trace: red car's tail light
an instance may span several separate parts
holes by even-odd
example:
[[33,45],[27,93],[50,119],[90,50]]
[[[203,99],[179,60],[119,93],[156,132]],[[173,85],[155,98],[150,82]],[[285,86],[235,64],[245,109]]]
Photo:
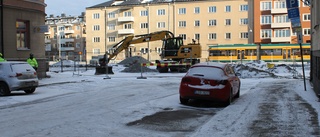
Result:
[[191,79],[186,77],[184,78],[182,78],[181,82],[186,83],[192,82],[191,81]]
[[218,83],[216,84],[220,84],[225,85],[228,83],[228,80],[221,80],[216,82]]
[[34,75],[37,75],[37,72],[34,72]]

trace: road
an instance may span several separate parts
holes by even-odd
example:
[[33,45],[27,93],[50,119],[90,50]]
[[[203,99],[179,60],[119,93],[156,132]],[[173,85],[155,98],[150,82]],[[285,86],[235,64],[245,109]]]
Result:
[[[245,93],[231,105],[227,107],[222,107],[214,103],[200,102],[193,102],[189,106],[181,105],[178,98],[178,90],[181,77],[152,77],[145,80],[138,80],[135,78],[113,78],[112,80],[94,79],[89,78],[80,82],[44,86],[38,88],[35,94],[31,95],[25,95],[17,93],[9,97],[0,98],[0,100],[9,102],[13,99],[18,97],[31,98],[37,96],[43,96],[34,100],[5,105],[0,105],[0,130],[1,136],[10,137],[37,137],[50,136],[54,137],[58,136],[79,137],[101,137],[112,136],[116,137],[133,136],[154,136],[165,137],[170,136],[174,137],[187,136],[279,136],[287,135],[290,136],[320,136],[320,131],[317,112],[304,100],[296,93],[285,87],[293,80],[282,80],[283,82],[275,81],[276,84],[272,83],[263,84],[263,79],[255,82],[251,80],[242,80],[242,86],[241,90]],[[59,91],[59,94],[45,96],[42,95]],[[275,85],[271,88],[270,89],[270,85]]]

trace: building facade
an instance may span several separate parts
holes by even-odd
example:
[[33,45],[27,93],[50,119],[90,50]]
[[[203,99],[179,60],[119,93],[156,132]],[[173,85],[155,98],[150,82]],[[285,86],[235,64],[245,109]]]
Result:
[[[206,61],[208,58],[208,47],[213,45],[222,44],[231,44],[235,43],[240,44],[244,44],[248,43],[248,3],[244,0],[232,0],[204,1],[143,1],[133,0],[121,1],[117,0],[103,3],[90,7],[86,8],[87,40],[87,44],[86,48],[87,52],[87,60],[93,60],[102,55],[107,51],[112,50],[112,46],[122,40],[125,36],[146,34],[158,31],[167,30],[172,32],[176,36],[184,37],[184,44],[191,43],[193,39],[198,40],[202,47],[202,56],[201,61]],[[142,43],[131,45],[128,50],[129,54],[120,53],[114,61],[117,62],[122,60],[129,56],[141,56],[150,61],[159,60],[162,47],[162,41]]]
[[[250,36],[250,43],[262,44],[279,43],[290,43],[294,44],[298,43],[296,32],[292,32],[291,22],[288,18],[288,14],[286,4],[286,0],[249,0],[249,7],[251,8],[249,11],[249,21],[250,19],[249,26],[252,33]],[[299,4],[300,17],[303,37],[303,43],[310,43],[310,37],[311,33],[310,26],[311,15],[310,14],[310,7],[302,1],[298,0]]]
[[308,2],[311,2],[310,6],[311,8],[311,27],[310,29],[312,30],[311,34],[311,70],[310,74],[311,78],[311,81],[313,85],[313,88],[319,98],[320,96],[320,31],[319,27],[320,23],[320,1],[316,0],[312,0]]
[[86,35],[85,13],[83,13],[79,16],[66,16],[66,14],[61,14],[61,16],[57,16],[51,15],[47,17],[46,18],[45,24],[49,26],[49,31],[45,33],[45,49],[46,57],[47,57],[49,61],[55,61],[63,59],[64,60],[68,60],[85,61],[85,48],[86,43],[85,39]]
[[45,9],[46,5],[43,0],[1,0],[1,7],[0,12],[1,19],[0,23],[1,23],[0,51],[4,56],[6,60],[11,61],[26,61],[30,53],[33,53],[39,64],[38,73],[38,77],[45,77],[47,68],[45,54],[44,39],[45,23]]

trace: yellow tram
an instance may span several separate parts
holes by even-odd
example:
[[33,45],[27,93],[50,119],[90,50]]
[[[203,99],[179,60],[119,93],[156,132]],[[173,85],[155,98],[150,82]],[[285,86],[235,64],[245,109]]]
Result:
[[[214,62],[230,62],[247,61],[251,61],[256,60],[260,55],[260,60],[262,60],[268,62],[286,62],[301,61],[300,46],[299,44],[259,44],[261,45],[255,44],[229,44],[227,45],[221,45],[209,46],[209,55],[208,60]],[[302,44],[302,52],[304,61],[310,61],[310,44]],[[259,53],[261,54],[256,54]]]

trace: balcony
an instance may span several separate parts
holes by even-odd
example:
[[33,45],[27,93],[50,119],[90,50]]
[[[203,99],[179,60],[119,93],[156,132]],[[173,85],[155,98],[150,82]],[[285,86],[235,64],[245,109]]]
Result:
[[74,51],[75,48],[73,47],[61,47],[61,51]]
[[133,22],[134,21],[134,17],[119,17],[118,20],[118,22]]
[[51,40],[49,39],[45,39],[45,43],[51,43]]
[[283,14],[287,13],[287,8],[279,8],[277,9],[273,9],[271,10],[271,14]]
[[271,40],[271,42],[291,42],[291,37],[272,37]]
[[74,38],[64,38],[66,39],[62,39],[61,38],[60,43],[73,42],[75,41]]
[[291,27],[291,23],[290,22],[286,22],[284,23],[271,23],[271,28],[290,28]]
[[118,32],[118,34],[134,34],[134,29],[119,29]]
[[46,32],[43,34],[47,35],[50,35],[51,33],[51,31]]
[[64,30],[64,33],[67,34],[73,34],[74,32],[74,30]]

